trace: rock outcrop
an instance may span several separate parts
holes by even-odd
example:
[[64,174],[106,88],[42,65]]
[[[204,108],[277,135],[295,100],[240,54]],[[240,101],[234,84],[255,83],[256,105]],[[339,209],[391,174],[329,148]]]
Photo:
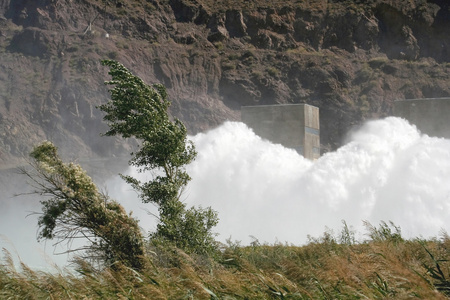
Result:
[[450,96],[450,10],[448,0],[411,1],[374,0],[370,1],[299,1],[167,0],[138,1],[54,0],[0,0],[0,167],[15,164],[22,156],[26,156],[33,144],[44,139],[50,139],[72,157],[90,157],[120,155],[130,152],[133,143],[112,138],[99,138],[99,134],[105,131],[101,113],[94,107],[108,100],[108,92],[103,82],[108,79],[107,70],[100,66],[100,59],[114,59],[120,61],[148,83],[160,82],[166,86],[173,101],[170,112],[185,123],[192,134],[214,127],[226,120],[240,120],[240,106],[283,103],[307,103],[318,106],[321,111],[321,140],[325,149],[334,149],[342,143],[347,132],[364,120],[390,115],[394,99]]

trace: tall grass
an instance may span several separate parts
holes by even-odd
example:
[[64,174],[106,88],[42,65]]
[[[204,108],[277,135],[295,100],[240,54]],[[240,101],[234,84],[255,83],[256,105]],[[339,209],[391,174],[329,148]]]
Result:
[[23,264],[17,270],[9,253],[5,251],[4,257],[0,264],[0,299],[413,299],[446,299],[450,291],[449,254],[450,241],[446,233],[439,239],[424,240],[418,239],[407,240],[401,237],[401,229],[393,224],[382,223],[378,228],[368,224],[368,240],[358,242],[351,238],[352,234],[344,222],[344,229],[337,238],[328,232],[317,238],[310,238],[309,244],[299,247],[286,244],[262,245],[256,240],[249,246],[242,246],[238,243],[228,242],[215,258],[188,255],[180,250],[166,246],[149,248],[147,263],[140,273],[124,266],[117,266],[113,269],[96,270],[83,260],[76,261],[75,271],[61,271],[50,273],[32,270]]

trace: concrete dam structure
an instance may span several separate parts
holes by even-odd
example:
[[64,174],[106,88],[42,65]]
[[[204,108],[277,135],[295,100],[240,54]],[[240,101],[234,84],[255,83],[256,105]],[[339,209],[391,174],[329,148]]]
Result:
[[398,100],[394,102],[394,115],[405,119],[416,126],[421,132],[430,136],[441,137],[450,139],[450,98],[429,98],[425,99],[420,99]]
[[275,105],[243,106],[241,109],[241,120],[248,126],[259,136],[272,142],[280,144],[285,147],[294,149],[306,158],[313,160],[320,157],[320,136],[319,113],[319,108],[317,107],[305,104],[287,104],[285,105]]

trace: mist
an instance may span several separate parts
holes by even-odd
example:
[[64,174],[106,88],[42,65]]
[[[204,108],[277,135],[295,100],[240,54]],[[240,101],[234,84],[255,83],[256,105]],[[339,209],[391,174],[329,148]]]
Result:
[[[16,264],[23,262],[33,269],[48,270],[53,270],[55,265],[64,266],[68,260],[68,255],[56,255],[67,250],[66,244],[53,247],[54,241],[49,241],[37,242],[38,226],[37,228],[38,218],[37,212],[41,212],[40,198],[36,195],[26,195],[33,190],[27,183],[25,176],[21,174],[16,170],[1,171],[0,189],[2,192],[0,196],[0,249],[8,251]],[[6,254],[0,255],[0,264]]]
[[[217,240],[224,242],[228,239],[248,244],[256,239],[261,243],[286,243],[300,246],[308,242],[308,236],[319,237],[326,231],[340,232],[343,220],[358,233],[357,238],[365,239],[363,221],[367,221],[376,226],[382,221],[391,221],[402,229],[403,236],[407,238],[421,237],[426,238],[438,236],[442,230],[448,231],[450,214],[450,140],[423,135],[404,119],[391,117],[368,122],[350,135],[347,143],[336,151],[327,153],[315,161],[307,160],[294,151],[262,139],[254,134],[244,123],[228,122],[213,130],[190,137],[196,145],[199,157],[187,167],[192,179],[182,195],[182,200],[189,206],[210,206],[218,212],[220,221],[215,230],[218,234]],[[144,231],[153,231],[156,226],[156,207],[141,203],[137,195],[126,183],[117,176],[108,180],[103,186],[111,197],[118,200],[140,220],[140,224]],[[24,214],[10,208],[5,210],[18,215],[4,219],[2,208],[1,234],[25,237],[30,240],[25,248],[14,243],[22,259],[28,263],[29,251],[43,245],[31,241],[36,235],[36,221],[24,222]],[[130,167],[125,173],[141,178],[152,175],[140,173]],[[53,251],[48,242],[46,251]],[[1,248],[5,244],[0,241]]]
[[[391,221],[402,229],[402,233],[406,238],[422,237],[426,238],[438,236],[441,231],[449,229],[450,205],[450,140],[423,135],[404,119],[390,117],[385,119],[368,122],[355,132],[349,135],[349,141],[336,151],[328,153],[315,161],[307,160],[293,150],[269,142],[258,137],[244,123],[228,122],[213,130],[192,137],[198,152],[198,157],[187,169],[193,179],[181,197],[189,205],[210,206],[219,212],[220,224],[216,227],[219,242],[229,239],[247,244],[255,239],[262,243],[286,243],[300,245],[308,242],[308,235],[318,237],[328,230],[339,233],[344,221],[360,234],[359,238],[364,239],[365,228],[362,221],[367,221],[376,226],[382,221]],[[114,193],[118,195],[128,193],[129,197],[137,197],[128,188],[115,182]],[[140,217],[143,228],[155,228],[155,218],[149,215]],[[137,177],[147,176],[130,169],[127,173]],[[143,210],[134,204],[127,207],[136,211]]]

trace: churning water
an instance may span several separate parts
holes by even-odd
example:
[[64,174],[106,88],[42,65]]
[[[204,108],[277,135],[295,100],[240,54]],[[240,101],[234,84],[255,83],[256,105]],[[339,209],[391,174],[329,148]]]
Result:
[[[220,222],[216,229],[222,242],[228,239],[241,241],[245,244],[255,238],[262,242],[286,242],[299,245],[306,242],[308,234],[317,238],[328,228],[338,233],[341,229],[343,220],[358,232],[364,233],[363,221],[367,221],[376,226],[382,221],[391,221],[400,226],[405,237],[425,237],[438,236],[440,231],[450,229],[450,140],[421,135],[416,128],[403,119],[391,117],[385,119],[368,122],[350,136],[349,142],[337,150],[326,154],[314,162],[303,158],[294,151],[261,139],[242,123],[228,122],[213,130],[192,137],[198,152],[198,158],[187,168],[192,180],[183,195],[184,201],[189,205],[209,206],[218,211]],[[144,216],[140,224],[151,222],[152,217]],[[131,170],[133,176],[143,176]]]
[[[403,119],[391,117],[385,119],[368,122],[350,136],[349,142],[336,151],[327,153],[314,162],[303,158],[294,151],[261,139],[242,123],[228,122],[213,130],[192,137],[198,152],[198,157],[188,168],[188,172],[193,178],[181,197],[189,205],[210,206],[219,213],[220,223],[215,229],[221,242],[229,238],[247,244],[255,238],[262,242],[272,243],[277,242],[300,245],[306,242],[308,234],[317,238],[328,228],[337,233],[342,229],[342,219],[357,232],[364,233],[363,220],[378,226],[380,221],[391,221],[401,227],[403,236],[410,238],[438,236],[440,231],[450,229],[450,140],[423,135],[413,126]],[[147,212],[157,212],[155,208],[140,202],[132,189],[117,177],[108,182],[107,189],[112,197],[119,200],[141,220],[140,224],[146,230],[154,230],[156,222],[155,218]],[[130,169],[127,173],[136,176],[147,176]],[[35,227],[29,227],[29,231],[35,233]],[[23,222],[16,218],[16,222]]]

